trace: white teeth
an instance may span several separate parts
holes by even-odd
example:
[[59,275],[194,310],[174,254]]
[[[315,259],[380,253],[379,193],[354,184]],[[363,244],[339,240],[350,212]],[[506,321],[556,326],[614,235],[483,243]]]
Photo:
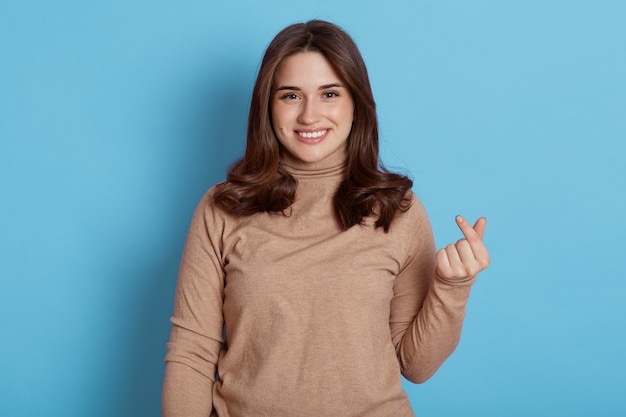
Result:
[[298,132],[299,136],[303,137],[304,138],[317,138],[323,136],[326,132],[328,130],[320,130],[322,131],[310,132]]

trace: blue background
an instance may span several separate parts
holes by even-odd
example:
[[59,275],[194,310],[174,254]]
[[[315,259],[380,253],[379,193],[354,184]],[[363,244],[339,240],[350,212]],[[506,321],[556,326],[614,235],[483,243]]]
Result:
[[486,1],[390,1],[378,2],[323,0],[298,4],[292,0],[211,2],[207,1],[4,1],[0,3],[0,356],[0,416],[155,416],[160,414],[160,391],[177,268],[189,220],[196,203],[208,187],[224,178],[226,168],[243,150],[248,101],[263,50],[276,32],[288,24],[317,17],[338,23],[354,36],[367,62],[379,109],[383,157],[388,167],[412,173],[416,191],[428,209],[439,247],[460,238],[453,216],[488,217],[487,240],[493,262],[474,287],[461,345],[435,376],[424,385],[405,384],[418,416],[625,416],[626,324],[624,261],[626,226],[626,3],[619,1]]

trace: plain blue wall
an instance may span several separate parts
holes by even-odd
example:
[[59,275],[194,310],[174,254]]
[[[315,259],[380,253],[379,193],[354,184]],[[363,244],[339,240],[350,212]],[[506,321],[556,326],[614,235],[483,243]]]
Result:
[[418,416],[625,416],[626,324],[624,257],[626,229],[626,3],[619,1],[395,1],[367,4],[359,0],[306,2],[110,1],[106,2],[5,0],[0,3],[0,225],[0,416],[155,416],[160,414],[160,390],[178,262],[191,213],[205,189],[223,178],[226,167],[242,152],[250,91],[263,50],[275,33],[287,24],[317,17],[340,23],[355,37],[367,62],[379,109],[383,157],[388,166],[412,173],[416,191],[428,208],[439,246],[459,238],[453,215],[488,216],[487,241],[494,259],[473,290],[461,346],[428,383],[406,386]]

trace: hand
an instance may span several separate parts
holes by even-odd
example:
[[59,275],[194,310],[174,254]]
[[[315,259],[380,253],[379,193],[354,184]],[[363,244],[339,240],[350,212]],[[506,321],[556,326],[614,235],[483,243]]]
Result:
[[478,219],[473,227],[461,216],[456,216],[456,222],[464,236],[464,239],[460,239],[456,244],[451,244],[437,252],[436,257],[437,262],[436,273],[440,278],[449,279],[461,279],[473,277],[489,266],[490,260],[489,254],[482,240],[486,224],[486,219],[482,217]]

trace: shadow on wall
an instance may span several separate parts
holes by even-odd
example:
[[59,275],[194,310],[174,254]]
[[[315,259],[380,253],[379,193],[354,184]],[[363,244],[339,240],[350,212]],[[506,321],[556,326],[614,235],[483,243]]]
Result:
[[[180,132],[180,136],[172,139],[176,147],[182,146],[186,151],[175,154],[184,160],[175,162],[179,167],[173,194],[166,199],[172,202],[164,212],[164,252],[151,258],[156,261],[140,270],[141,277],[134,276],[130,278],[141,283],[132,306],[126,306],[127,310],[132,312],[128,326],[129,338],[124,355],[127,369],[122,370],[127,391],[119,394],[127,400],[121,407],[120,413],[130,416],[160,416],[160,398],[164,366],[165,345],[168,340],[178,266],[187,230],[194,208],[203,194],[211,185],[224,180],[228,166],[243,154],[248,110],[252,82],[243,65],[226,65],[222,62],[219,69],[204,74],[199,82],[192,86],[184,105],[189,111],[180,113],[180,119],[173,122],[181,128],[172,130]],[[119,392],[120,387],[113,387],[113,392]]]

